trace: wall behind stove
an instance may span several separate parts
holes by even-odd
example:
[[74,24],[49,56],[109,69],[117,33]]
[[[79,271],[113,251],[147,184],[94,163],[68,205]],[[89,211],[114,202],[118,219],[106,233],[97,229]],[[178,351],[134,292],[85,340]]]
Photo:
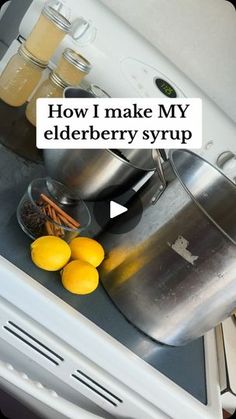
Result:
[[232,4],[224,0],[100,0],[110,8],[150,41],[154,46],[158,48],[204,91],[236,122],[236,11]]

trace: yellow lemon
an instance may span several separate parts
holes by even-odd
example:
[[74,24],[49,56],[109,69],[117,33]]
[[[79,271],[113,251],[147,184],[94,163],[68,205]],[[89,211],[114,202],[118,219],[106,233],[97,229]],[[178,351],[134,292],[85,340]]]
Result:
[[103,260],[105,255],[103,247],[95,240],[90,238],[84,237],[77,237],[70,242],[71,254],[71,258],[74,260],[81,260],[89,263],[95,267],[99,266]]
[[56,271],[61,269],[67,264],[69,260],[71,255],[71,251],[69,245],[65,241],[60,238],[53,236],[44,236],[37,239],[32,243],[31,248],[31,258],[35,265],[42,269],[49,271]]
[[97,287],[99,282],[99,276],[98,272],[96,268],[90,264],[86,262],[78,260],[74,260],[65,266],[61,273],[62,277],[62,283],[65,288],[72,293],[81,295],[85,295],[90,293],[94,291]]

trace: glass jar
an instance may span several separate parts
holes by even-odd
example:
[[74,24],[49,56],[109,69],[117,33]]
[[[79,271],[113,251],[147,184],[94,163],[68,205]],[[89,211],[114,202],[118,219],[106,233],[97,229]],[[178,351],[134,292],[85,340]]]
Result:
[[74,86],[79,85],[82,80],[89,72],[91,68],[90,62],[81,55],[69,48],[67,48],[63,53],[59,61],[57,68],[55,69],[55,73],[69,85]]
[[42,73],[47,66],[47,63],[41,61],[32,56],[25,48],[23,44],[19,49],[17,54],[12,57],[3,71],[0,77],[0,98],[6,103],[12,106],[17,107],[23,105],[27,100],[30,96],[38,84],[42,76]]
[[52,56],[59,45],[65,36],[71,29],[71,22],[67,19],[50,5],[46,5],[43,9],[41,14],[37,22],[29,36],[27,40],[25,45],[28,51],[32,54],[39,59],[43,61],[49,61]]
[[38,88],[31,99],[27,106],[26,111],[26,116],[28,120],[32,125],[36,126],[36,102],[38,98],[59,98],[63,97],[63,93],[65,88],[69,85],[63,81],[58,75],[53,72],[52,72],[47,80],[44,81]]

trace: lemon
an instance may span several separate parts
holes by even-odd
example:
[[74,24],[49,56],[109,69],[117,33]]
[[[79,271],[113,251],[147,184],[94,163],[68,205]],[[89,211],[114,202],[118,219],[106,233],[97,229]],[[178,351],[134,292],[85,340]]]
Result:
[[61,269],[67,264],[69,260],[71,255],[71,251],[69,245],[65,241],[60,238],[53,236],[44,236],[37,239],[32,243],[31,248],[31,258],[35,265],[42,269],[49,271],[56,271]]
[[98,267],[102,262],[105,256],[103,247],[95,240],[90,238],[84,237],[77,237],[70,242],[71,254],[71,258],[74,260],[81,260],[89,263],[95,267]]
[[62,283],[65,289],[66,289],[72,293],[81,295],[85,295],[90,293],[94,291],[97,287],[99,282],[99,276],[98,272],[96,268],[90,264],[86,262],[78,260],[74,260],[65,266],[61,273],[62,277]]

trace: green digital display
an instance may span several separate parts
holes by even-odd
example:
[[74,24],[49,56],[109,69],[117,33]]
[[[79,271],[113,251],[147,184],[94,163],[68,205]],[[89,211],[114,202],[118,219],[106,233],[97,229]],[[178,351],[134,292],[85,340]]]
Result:
[[176,98],[177,96],[177,94],[174,88],[166,81],[162,79],[158,78],[155,81],[156,84],[158,88],[161,92],[162,93],[169,98]]

